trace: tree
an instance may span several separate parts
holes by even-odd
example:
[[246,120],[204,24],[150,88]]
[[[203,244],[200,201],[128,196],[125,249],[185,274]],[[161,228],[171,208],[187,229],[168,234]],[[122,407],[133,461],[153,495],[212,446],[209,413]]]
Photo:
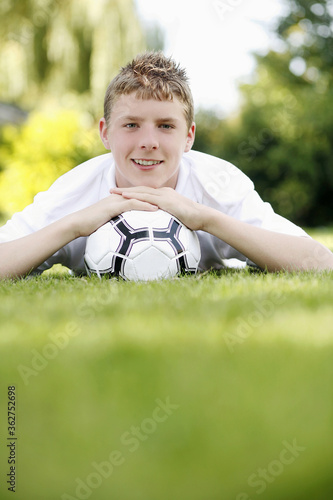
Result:
[[40,101],[43,95],[50,95],[57,99],[67,93],[84,94],[92,100],[91,105],[93,110],[99,104],[109,82],[123,64],[145,47],[145,38],[134,8],[133,0],[7,0],[0,3],[1,22],[0,33],[2,42],[0,46],[0,90],[4,100],[15,102],[31,109]]
[[[279,51],[271,51],[265,56],[256,55],[257,63],[254,82],[241,87],[244,103],[238,117],[232,121],[228,119],[218,125],[221,143],[214,143],[214,152],[236,164],[254,180],[257,189],[264,199],[271,202],[277,212],[300,224],[307,225],[332,224],[333,170],[332,166],[333,150],[333,42],[332,29],[333,1],[288,0],[289,13],[277,22],[276,33],[280,40]],[[200,143],[200,122],[197,136]],[[206,124],[213,119],[206,116]]]

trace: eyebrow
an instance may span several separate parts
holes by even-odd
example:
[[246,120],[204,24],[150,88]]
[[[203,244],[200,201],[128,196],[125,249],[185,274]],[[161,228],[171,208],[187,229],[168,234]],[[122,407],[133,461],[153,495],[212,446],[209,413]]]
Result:
[[[128,115],[121,118],[122,120],[127,121],[132,121],[136,122],[138,121],[142,121],[142,117]],[[156,121],[161,123],[170,122],[177,122],[178,120],[177,118],[171,117],[168,117],[164,118],[160,118]]]
[[172,117],[168,117],[166,118],[162,118],[157,121],[161,122],[175,122],[180,121],[176,118]]
[[140,121],[141,119],[140,117],[130,116],[124,116],[122,117],[119,118],[126,121]]

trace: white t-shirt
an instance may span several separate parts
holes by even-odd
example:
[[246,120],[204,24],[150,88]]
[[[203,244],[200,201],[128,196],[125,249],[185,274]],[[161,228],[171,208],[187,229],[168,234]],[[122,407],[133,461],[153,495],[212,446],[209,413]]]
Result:
[[[274,212],[270,204],[263,201],[255,190],[252,181],[236,167],[228,162],[212,156],[192,150],[184,154],[181,161],[176,191],[185,196],[201,204],[209,206],[246,223],[276,232],[299,236],[308,236],[302,229]],[[115,168],[113,155],[109,153],[94,158],[76,167],[56,180],[49,189],[36,195],[32,204],[28,206],[21,212],[15,214],[0,230],[0,242],[10,241],[34,232],[69,214],[91,205],[108,196],[111,188],[115,187]],[[225,242],[205,232],[197,231],[202,255],[199,268],[203,270],[224,268],[226,259],[237,259],[242,262],[252,264],[247,258]],[[78,273],[85,272],[84,257],[86,238],[81,237],[64,246],[38,268],[35,272],[41,272],[59,263]]]

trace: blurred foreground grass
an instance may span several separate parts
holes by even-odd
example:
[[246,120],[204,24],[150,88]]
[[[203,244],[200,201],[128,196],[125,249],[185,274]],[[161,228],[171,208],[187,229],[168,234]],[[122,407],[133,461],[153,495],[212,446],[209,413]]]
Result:
[[16,500],[94,499],[143,500],[246,500],[257,498],[276,500],[325,500],[332,497],[333,425],[333,356],[332,273],[270,274],[231,270],[220,273],[145,284],[70,277],[53,271],[38,278],[0,283],[0,337],[1,353],[0,376],[0,499],[12,498],[6,484],[8,450],[7,446],[7,386],[15,384],[17,395],[17,455]]

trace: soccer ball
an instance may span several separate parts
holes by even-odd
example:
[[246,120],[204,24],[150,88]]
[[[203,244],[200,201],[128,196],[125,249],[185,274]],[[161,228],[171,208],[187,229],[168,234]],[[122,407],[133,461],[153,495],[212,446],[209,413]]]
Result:
[[201,255],[199,241],[196,233],[189,229],[173,216],[161,210],[152,212],[144,211],[129,211],[117,216],[90,235],[87,239],[85,255],[85,266],[89,275],[96,274],[100,277],[105,274],[111,277],[120,277],[126,280],[141,281],[146,281],[169,278],[182,274],[189,274],[196,273]]

